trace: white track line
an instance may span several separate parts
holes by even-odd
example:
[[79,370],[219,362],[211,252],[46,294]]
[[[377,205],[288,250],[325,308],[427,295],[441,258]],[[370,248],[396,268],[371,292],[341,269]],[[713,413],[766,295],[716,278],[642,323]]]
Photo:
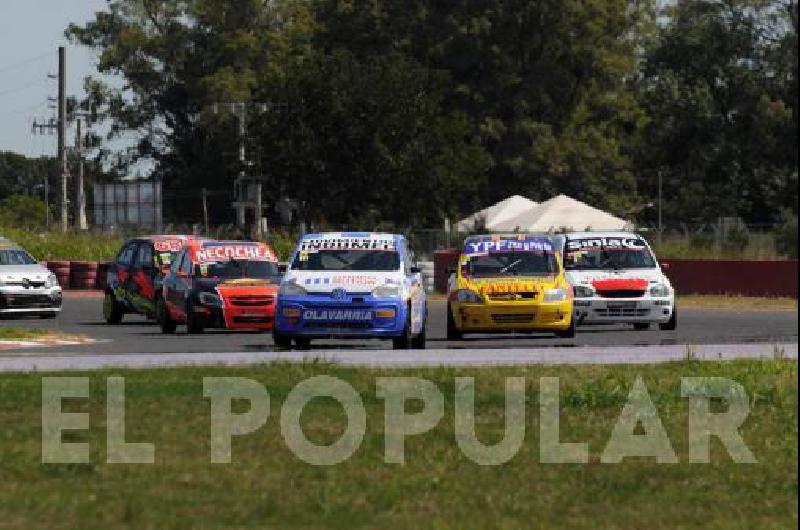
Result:
[[131,368],[136,369],[187,366],[237,366],[279,362],[301,363],[317,360],[348,366],[379,368],[395,368],[445,366],[507,366],[545,364],[648,364],[681,361],[689,358],[701,361],[729,360],[745,358],[773,358],[798,359],[798,346],[795,342],[779,344],[746,344],[596,347],[499,349],[480,349],[378,350],[327,350],[299,351],[203,353],[48,355],[0,357],[0,372],[82,371],[109,368]]

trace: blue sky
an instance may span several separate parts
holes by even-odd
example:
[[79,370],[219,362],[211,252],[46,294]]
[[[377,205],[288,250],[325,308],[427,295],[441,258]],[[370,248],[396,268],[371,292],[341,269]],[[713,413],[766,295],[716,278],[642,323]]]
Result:
[[57,93],[57,81],[46,76],[57,73],[57,46],[67,44],[67,64],[68,68],[67,89],[68,95],[81,95],[84,76],[95,73],[96,55],[93,51],[67,43],[63,35],[64,30],[70,22],[82,23],[92,18],[95,12],[103,9],[106,4],[106,0],[0,0],[0,150],[10,150],[33,156],[44,154],[51,155],[55,153],[56,136],[34,136],[31,132],[31,125],[34,118],[43,119],[54,115],[54,111],[48,108],[47,96],[55,97]]

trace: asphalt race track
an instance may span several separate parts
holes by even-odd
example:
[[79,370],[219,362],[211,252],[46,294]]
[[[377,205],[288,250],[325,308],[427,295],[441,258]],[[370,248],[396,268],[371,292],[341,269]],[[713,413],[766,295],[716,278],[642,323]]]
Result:
[[[774,350],[776,344],[790,345],[789,356],[796,356],[798,331],[798,313],[794,311],[679,309],[679,325],[676,331],[662,332],[654,325],[650,331],[634,331],[629,325],[580,327],[575,339],[559,339],[546,335],[498,335],[468,336],[462,341],[447,341],[445,337],[445,301],[433,300],[429,312],[428,347],[431,353],[419,352],[399,358],[399,364],[442,364],[450,351],[454,363],[457,354],[466,356],[463,364],[485,364],[498,361],[509,354],[508,363],[515,363],[518,355],[537,353],[538,357],[523,357],[531,362],[552,362],[563,356],[565,362],[581,362],[581,356],[569,359],[583,351],[592,360],[593,352],[606,352],[596,358],[598,362],[615,362],[636,361],[623,353],[627,350],[641,352],[640,358],[646,360],[650,352],[667,360],[686,351],[688,346],[695,347],[709,344],[708,354],[715,349],[709,345],[740,345],[730,348],[732,356],[753,355],[748,345],[762,344],[761,353]],[[109,326],[102,321],[101,298],[88,298],[67,298],[61,315],[55,320],[26,319],[1,321],[0,325],[56,329],[66,333],[86,335],[98,340],[95,344],[34,349],[5,350],[0,355],[18,357],[95,355],[103,358],[128,354],[204,354],[223,353],[227,356],[275,351],[269,334],[210,330],[202,335],[187,335],[183,326],[174,336],[162,335],[156,324],[136,315],[127,315],[121,325]],[[381,341],[321,340],[313,343],[311,352],[302,352],[300,359],[315,355],[325,357],[326,353],[363,352],[357,359],[368,359],[362,355],[386,349],[389,344]],[[211,356],[209,362],[223,362],[225,357]],[[341,356],[341,362],[359,364],[351,358]],[[661,348],[641,348],[641,346],[656,346]]]

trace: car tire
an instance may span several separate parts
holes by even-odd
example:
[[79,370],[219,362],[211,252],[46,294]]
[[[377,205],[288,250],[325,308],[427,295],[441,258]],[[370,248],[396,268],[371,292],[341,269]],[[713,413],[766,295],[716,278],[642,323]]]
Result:
[[393,345],[393,349],[397,350],[401,350],[410,349],[412,345],[411,323],[410,314],[410,308],[407,311],[404,327],[401,336],[392,339]]
[[456,326],[451,306],[448,303],[447,310],[447,340],[460,340],[463,338],[463,334]]
[[562,338],[567,339],[574,338],[576,335],[576,319],[573,317],[571,320],[570,325],[567,329],[555,332],[555,334],[558,338]]
[[171,317],[164,301],[161,297],[156,302],[156,318],[163,334],[173,334],[177,328],[177,324]]
[[282,349],[291,349],[292,345],[292,341],[291,337],[275,332],[273,332],[273,341],[275,346]]
[[633,324],[634,329],[637,331],[645,331],[650,329],[650,323],[644,322],[638,322]]
[[421,350],[426,348],[426,322],[423,322],[422,328],[418,334],[411,339],[411,349],[419,349]]
[[204,326],[202,320],[197,318],[193,309],[193,304],[189,303],[187,306],[186,317],[187,326],[187,330],[189,334],[202,334],[204,331]]
[[106,291],[103,302],[103,315],[107,324],[114,325],[121,323],[124,315],[124,310],[117,300],[114,294]]
[[672,331],[676,330],[677,326],[677,308],[675,307],[670,318],[670,320],[665,323],[659,324],[659,328],[663,331]]

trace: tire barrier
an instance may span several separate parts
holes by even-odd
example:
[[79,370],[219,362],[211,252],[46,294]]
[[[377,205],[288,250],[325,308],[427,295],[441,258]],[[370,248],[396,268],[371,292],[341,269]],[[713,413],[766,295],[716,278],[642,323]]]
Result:
[[95,289],[97,283],[98,263],[89,261],[74,261],[70,263],[70,288],[84,290]]
[[71,266],[69,261],[46,261],[46,266],[56,277],[58,282],[62,289],[66,289],[70,287]]
[[107,283],[107,274],[110,264],[111,263],[99,263],[97,270],[96,283],[95,288],[99,290],[105,290]]

